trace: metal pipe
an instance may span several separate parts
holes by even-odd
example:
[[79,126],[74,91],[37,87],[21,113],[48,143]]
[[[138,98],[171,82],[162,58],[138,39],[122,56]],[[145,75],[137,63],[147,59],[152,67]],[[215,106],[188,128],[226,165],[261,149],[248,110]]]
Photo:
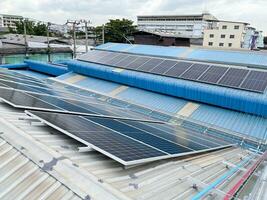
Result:
[[224,200],[228,200],[232,199],[232,198],[240,188],[246,181],[260,164],[267,156],[267,150],[258,160],[242,177],[227,193],[224,197]]
[[229,177],[235,173],[240,168],[244,165],[250,160],[251,160],[253,156],[250,156],[246,158],[233,168],[229,171],[224,174],[218,179],[214,182],[205,188],[192,198],[192,200],[198,200],[200,199],[207,194],[217,186],[227,179]]

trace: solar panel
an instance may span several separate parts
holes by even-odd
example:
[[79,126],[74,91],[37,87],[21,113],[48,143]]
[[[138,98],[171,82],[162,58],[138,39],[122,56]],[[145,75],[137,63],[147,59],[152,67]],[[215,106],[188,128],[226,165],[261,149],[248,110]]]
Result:
[[102,56],[100,60],[97,61],[101,64],[105,64],[110,60],[117,56],[118,54],[117,53],[109,52],[108,54],[103,57]]
[[139,71],[147,72],[151,70],[161,63],[162,61],[163,63],[163,59],[154,58],[150,58],[152,59],[150,60],[141,66],[136,69]]
[[219,80],[225,73],[228,69],[227,67],[213,66],[212,66],[197,80],[209,83],[217,83]]
[[193,64],[190,68],[190,69],[185,72],[185,73],[180,76],[181,78],[193,80],[197,80],[199,76],[200,77],[209,67],[209,65],[201,64]]
[[97,51],[93,50],[95,51],[89,51],[89,52],[78,57],[78,60],[81,60],[91,62],[95,62],[106,54],[106,52],[104,51]]
[[115,57],[105,63],[108,65],[114,66],[114,65],[122,60],[127,58],[128,56],[129,55],[121,54],[117,54]]
[[151,70],[149,72],[157,74],[163,74],[174,66],[177,62],[172,60],[165,60],[162,62],[154,68]]
[[[75,139],[89,146],[124,165],[130,165],[143,163],[162,159],[175,157],[207,151],[223,148],[230,146],[232,144],[224,142],[211,147],[193,142],[186,137],[189,133],[176,131],[175,135],[171,135],[158,129],[155,135],[155,129],[150,129],[152,123],[138,122],[133,123],[131,120],[121,120],[109,119],[101,117],[86,117],[63,114],[57,114],[33,111],[29,111],[28,113],[44,122],[50,126]],[[163,125],[175,131],[176,126],[167,125]],[[197,133],[193,133],[199,137],[203,134]]]
[[132,55],[128,56],[126,59],[122,59],[120,62],[116,63],[116,66],[123,68],[126,68],[127,70],[127,66],[132,62],[134,61],[139,57],[135,56],[130,56]]
[[245,79],[249,72],[254,70],[248,70],[236,68],[223,67],[214,65],[212,66],[205,64],[189,62],[179,62],[175,60],[171,59],[167,59],[148,57],[123,53],[119,53],[104,51],[95,51],[89,53],[85,59],[90,62],[94,62],[102,64],[106,64],[112,66],[154,74],[163,75],[171,77],[208,83],[226,87],[234,87],[232,88],[247,90],[255,92],[264,92],[267,84],[265,80],[258,80],[252,77],[252,78]]
[[151,59],[152,58],[146,57],[140,57],[138,58],[133,62],[128,65],[127,64],[127,69],[134,69],[135,70],[136,69]]
[[267,72],[259,71],[250,71],[250,72],[247,77],[244,81],[240,87],[244,89],[250,90],[258,92],[264,92],[267,86]]
[[246,76],[248,74],[249,70],[240,69],[236,68],[230,68],[222,78],[219,82],[219,85],[223,85],[233,87],[239,87],[239,86],[242,82]]
[[174,65],[171,69],[164,74],[167,76],[173,77],[177,78],[178,77],[187,70],[188,70],[188,69],[192,64],[193,63],[183,62],[178,62],[175,66]]

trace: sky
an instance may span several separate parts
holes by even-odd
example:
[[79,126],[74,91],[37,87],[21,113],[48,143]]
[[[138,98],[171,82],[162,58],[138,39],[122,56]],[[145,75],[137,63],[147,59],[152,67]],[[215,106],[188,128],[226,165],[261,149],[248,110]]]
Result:
[[42,21],[47,21],[60,24],[64,24],[69,19],[83,19],[90,20],[93,25],[100,25],[107,22],[109,19],[120,18],[125,18],[130,19],[136,22],[136,15],[157,15],[164,14],[169,15],[192,14],[198,14],[207,11],[214,15],[219,19],[223,20],[240,21],[247,22],[259,30],[263,30],[265,35],[267,35],[267,0],[115,0],[46,0],[0,0],[0,13],[9,14],[16,14]]

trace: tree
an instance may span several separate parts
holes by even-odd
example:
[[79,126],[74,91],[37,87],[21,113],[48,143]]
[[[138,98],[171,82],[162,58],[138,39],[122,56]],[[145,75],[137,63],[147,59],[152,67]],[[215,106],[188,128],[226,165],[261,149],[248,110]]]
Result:
[[[111,19],[104,25],[105,35],[105,42],[116,42],[123,43],[127,42],[127,37],[132,36],[133,34],[136,30],[136,26],[132,24],[134,23],[134,22],[130,20],[126,19],[123,18],[122,20],[118,19],[113,20]],[[95,34],[99,40],[102,36],[102,26],[99,26],[95,28]]]
[[24,20],[26,21],[22,20],[18,22],[15,22],[16,28],[16,33],[20,34],[24,34],[24,22],[26,25],[26,31],[28,35],[47,36],[47,25],[39,22],[38,23],[32,22],[34,21]]

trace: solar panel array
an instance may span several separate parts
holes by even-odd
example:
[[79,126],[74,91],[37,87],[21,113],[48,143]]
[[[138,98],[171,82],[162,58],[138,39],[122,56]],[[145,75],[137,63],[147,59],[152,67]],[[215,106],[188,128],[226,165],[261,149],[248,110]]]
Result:
[[125,165],[139,164],[162,159],[170,158],[228,147],[231,143],[220,140],[204,133],[204,129],[195,130],[179,125],[174,126],[165,124],[161,122],[153,120],[148,120],[142,115],[127,109],[127,111],[108,105],[108,102],[100,102],[95,97],[85,98],[80,96],[76,93],[71,93],[68,87],[56,87],[56,85],[45,82],[7,71],[0,70],[0,99],[5,102],[17,108],[26,109],[28,113],[45,122],[50,126],[75,139],[93,148],[103,154]]
[[218,65],[204,64],[189,62],[179,61],[171,59],[160,58],[137,55],[123,53],[104,51],[95,50],[90,52],[79,57],[78,60],[111,66],[126,69],[133,70],[176,78],[189,80],[222,86],[262,93],[264,92],[267,86],[267,71],[260,71],[236,68],[227,67]]
[[178,126],[164,124],[160,124],[127,120],[120,120],[107,118],[88,116],[75,116],[67,114],[58,114],[34,111],[30,111],[29,114],[36,117],[56,129],[62,132],[99,151],[124,165],[133,165],[163,159],[198,153],[227,147],[232,144],[204,134],[203,132],[193,132]]

